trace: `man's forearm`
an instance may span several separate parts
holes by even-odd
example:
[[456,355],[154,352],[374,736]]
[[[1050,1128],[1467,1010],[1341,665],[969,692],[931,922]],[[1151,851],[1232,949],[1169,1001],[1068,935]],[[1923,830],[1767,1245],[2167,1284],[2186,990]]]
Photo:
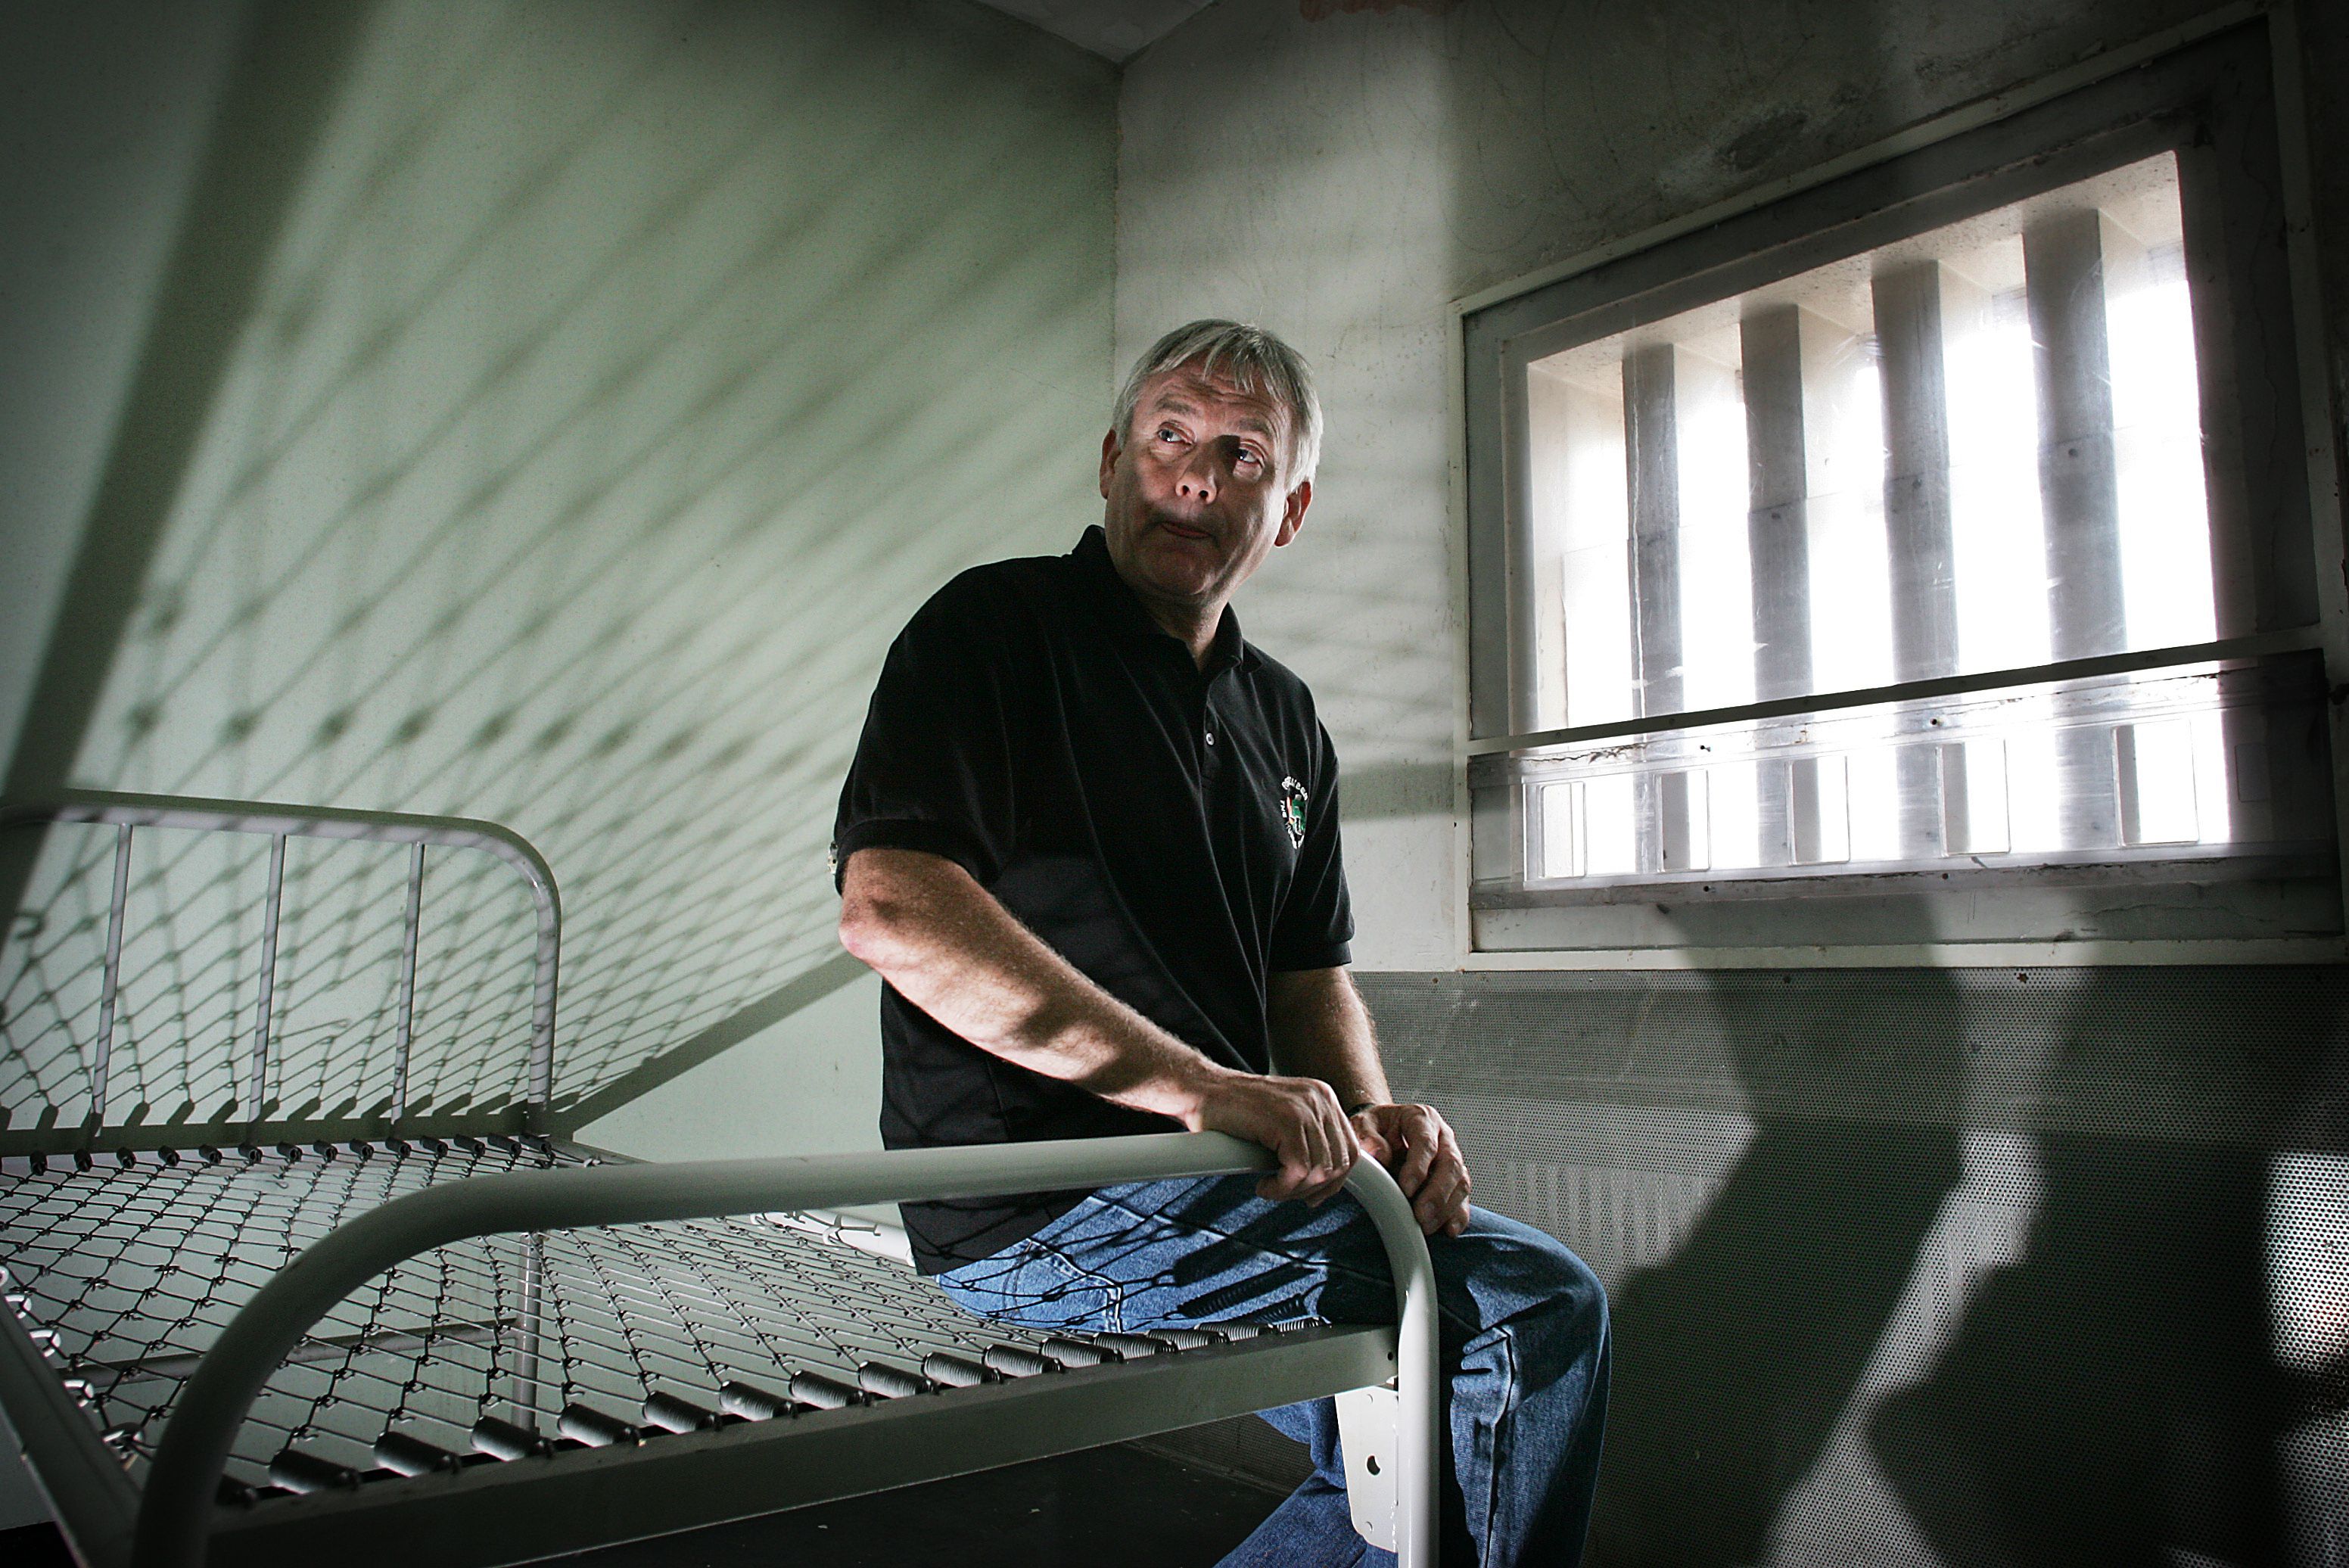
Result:
[[960,1037],[998,1056],[1118,1103],[1172,1117],[1195,1130],[1216,1076],[1226,1072],[1099,986],[1019,923],[962,868],[940,857],[907,851],[866,848],[851,856],[843,882],[841,940],[911,1002]]
[[1273,1150],[1280,1168],[1257,1184],[1260,1196],[1320,1202],[1340,1189],[1361,1148],[1331,1083],[1320,1078],[1259,1075],[1217,1065],[1100,987],[1030,932],[960,867],[940,857],[905,851],[867,848],[852,854],[843,882],[841,940],[916,1006],[979,1048],[1114,1102],[1174,1118],[1187,1129],[1231,1133]]
[[1391,1094],[1377,1048],[1372,1023],[1347,969],[1275,972],[1270,977],[1268,1006],[1272,1047],[1278,1071],[1319,1078],[1332,1086],[1344,1108],[1388,1103]]

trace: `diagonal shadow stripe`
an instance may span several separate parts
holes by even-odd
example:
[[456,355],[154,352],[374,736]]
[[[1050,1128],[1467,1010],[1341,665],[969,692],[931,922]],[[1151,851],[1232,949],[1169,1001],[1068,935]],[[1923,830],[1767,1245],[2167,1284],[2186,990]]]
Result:
[[872,971],[853,955],[842,951],[759,999],[598,1089],[575,1104],[556,1109],[559,1130],[567,1134],[668,1082],[762,1030],[811,1006]]
[[[46,798],[67,784],[149,574],[165,525],[220,388],[253,314],[269,263],[359,36],[373,8],[368,0],[271,0],[254,8],[190,197],[187,217],[167,264],[155,312],[36,680],[0,795],[17,799]],[[0,931],[13,924],[44,834],[8,834],[0,848]]]

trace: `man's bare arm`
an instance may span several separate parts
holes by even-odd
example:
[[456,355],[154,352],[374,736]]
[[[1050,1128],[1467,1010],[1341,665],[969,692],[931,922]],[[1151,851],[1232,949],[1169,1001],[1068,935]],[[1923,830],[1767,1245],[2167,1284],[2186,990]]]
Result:
[[1172,1117],[1189,1129],[1224,1131],[1264,1146],[1281,1158],[1281,1170],[1258,1185],[1263,1196],[1319,1202],[1341,1187],[1360,1147],[1331,1085],[1317,1077],[1266,1077],[1220,1067],[1103,990],[1025,927],[960,866],[938,855],[874,847],[851,855],[843,877],[840,940],[911,1002],[962,1038],[1007,1060],[1123,1105]]
[[1331,1085],[1343,1106],[1354,1109],[1353,1124],[1363,1147],[1391,1171],[1427,1233],[1459,1233],[1466,1224],[1470,1181],[1454,1132],[1433,1107],[1395,1104],[1384,1075],[1371,1020],[1346,968],[1272,973],[1268,1002],[1274,1062],[1279,1071],[1320,1078]]
[[1388,1103],[1392,1099],[1368,1012],[1345,967],[1273,972],[1268,977],[1268,1020],[1275,1066],[1279,1071],[1317,1078],[1330,1084],[1344,1107]]

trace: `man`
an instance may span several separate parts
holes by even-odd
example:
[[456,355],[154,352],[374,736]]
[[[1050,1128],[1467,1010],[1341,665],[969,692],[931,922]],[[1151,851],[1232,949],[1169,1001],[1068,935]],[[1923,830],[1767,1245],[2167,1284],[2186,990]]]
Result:
[[[1468,1205],[1470,1181],[1452,1131],[1432,1107],[1392,1104],[1366,1011],[1347,974],[1351,922],[1340,849],[1336,758],[1301,681],[1245,642],[1227,601],[1273,551],[1296,540],[1310,502],[1321,419],[1307,368],[1289,346],[1255,327],[1203,320],[1164,336],[1133,368],[1100,456],[1103,521],[1067,556],[1006,561],[964,573],[919,611],[890,651],[845,787],[835,834],[845,946],[884,975],[885,1140],[892,1148],[1215,1129],[1273,1150],[1280,1168],[1268,1178],[1178,1181],[904,1209],[919,1266],[970,1311],[1037,1328],[1126,1329],[1216,1322],[1392,1321],[1392,1283],[1369,1218],[1340,1188],[1360,1153],[1389,1167],[1431,1239],[1450,1383],[1443,1535],[1446,1563],[1569,1564],[1578,1556],[1598,1461],[1608,1367],[1604,1294],[1581,1263],[1545,1234]],[[1310,1445],[1318,1471],[1226,1562],[1287,1567],[1392,1561],[1351,1531],[1330,1400],[1267,1413],[1276,1426]]]

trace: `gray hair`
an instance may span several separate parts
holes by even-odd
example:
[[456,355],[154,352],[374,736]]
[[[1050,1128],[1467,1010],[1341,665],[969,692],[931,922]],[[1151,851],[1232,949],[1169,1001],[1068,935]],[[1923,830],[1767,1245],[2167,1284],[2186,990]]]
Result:
[[1119,392],[1115,407],[1115,427],[1121,444],[1131,438],[1133,421],[1143,386],[1154,377],[1195,363],[1202,377],[1231,383],[1251,396],[1267,397],[1284,407],[1289,418],[1289,487],[1311,479],[1317,468],[1322,432],[1322,416],[1312,377],[1301,355],[1279,338],[1260,326],[1219,319],[1202,319],[1168,332],[1136,361]]

